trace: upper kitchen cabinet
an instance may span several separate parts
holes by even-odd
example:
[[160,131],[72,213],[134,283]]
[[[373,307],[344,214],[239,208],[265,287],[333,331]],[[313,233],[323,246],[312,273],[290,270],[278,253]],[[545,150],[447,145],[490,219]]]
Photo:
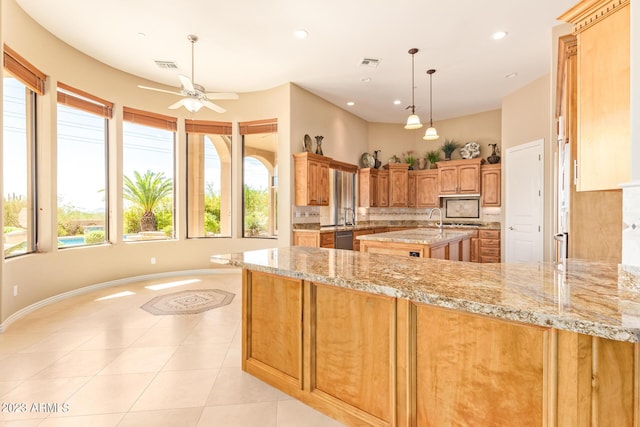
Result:
[[378,176],[379,170],[372,168],[358,169],[358,205],[361,207],[378,207]]
[[377,189],[378,187],[377,202],[377,207],[389,207],[389,176],[390,178],[389,170],[380,170],[378,173],[378,182]]
[[389,207],[407,207],[409,202],[408,201],[409,190],[408,185],[408,169],[409,165],[405,163],[388,163],[389,183]]
[[496,164],[481,165],[481,176],[482,194],[481,199],[483,207],[501,207],[501,164]]
[[619,184],[630,180],[630,167],[625,153],[629,153],[630,147],[630,13],[629,0],[583,0],[558,18],[574,25],[574,33],[577,37],[577,74],[577,113],[578,117],[577,182],[577,191],[585,191],[619,189]]
[[461,160],[455,160],[438,162],[439,193],[444,196],[449,195],[480,195],[480,167],[482,160],[480,157],[475,159]]
[[331,159],[323,156],[307,152],[294,154],[295,176],[295,205],[300,206],[329,206],[329,167]]
[[440,203],[438,181],[438,171],[434,169],[429,170],[421,170],[416,172],[416,207],[421,208],[430,208],[439,207]]

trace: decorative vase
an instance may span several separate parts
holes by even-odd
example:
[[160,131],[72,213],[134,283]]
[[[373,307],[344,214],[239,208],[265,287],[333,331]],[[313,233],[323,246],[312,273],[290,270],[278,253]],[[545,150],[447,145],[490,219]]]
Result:
[[451,160],[452,153],[450,152],[445,152],[445,161],[447,161]]
[[374,150],[374,156],[375,162],[374,167],[375,169],[379,169],[381,165],[381,161],[378,158],[378,153],[382,150]]
[[315,136],[316,142],[316,149],[315,154],[322,155],[323,155],[322,146],[321,148],[323,137],[324,136]]
[[489,156],[487,158],[488,163],[493,164],[499,163],[501,158],[497,153],[496,151],[497,147],[497,144],[487,144],[492,147],[492,154]]

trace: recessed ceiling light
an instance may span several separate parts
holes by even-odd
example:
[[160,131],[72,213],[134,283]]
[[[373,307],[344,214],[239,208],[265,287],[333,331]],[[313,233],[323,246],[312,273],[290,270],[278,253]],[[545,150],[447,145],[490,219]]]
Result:
[[370,77],[363,77],[362,79],[361,77],[361,82],[366,83],[368,83],[372,81],[372,78]]
[[401,104],[401,100],[394,100],[394,105],[399,105]]
[[509,78],[514,78],[519,75],[518,74],[517,72],[514,72],[510,73],[506,75],[505,74],[505,78],[511,79]]
[[355,102],[351,101],[347,102],[347,105],[350,106],[354,106],[355,104]]
[[147,36],[146,35],[144,32],[138,32],[137,34],[138,36],[143,38]]
[[491,37],[494,40],[501,40],[505,38],[508,34],[507,32],[503,31],[498,31],[494,33],[493,33]]
[[294,30],[294,35],[296,38],[303,39],[308,37],[308,31],[307,31],[303,29],[299,29],[295,31]]

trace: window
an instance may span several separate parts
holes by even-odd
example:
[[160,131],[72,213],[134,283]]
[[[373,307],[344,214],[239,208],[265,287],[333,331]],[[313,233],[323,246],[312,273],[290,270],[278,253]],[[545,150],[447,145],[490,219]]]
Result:
[[108,239],[107,222],[107,159],[108,119],[112,117],[113,104],[60,83],[58,87],[57,130],[57,187],[58,193],[57,226],[58,248],[105,243]]
[[243,237],[276,238],[278,230],[277,217],[277,199],[278,177],[277,152],[277,119],[272,119],[240,123],[240,133],[242,137],[243,155]]
[[123,152],[124,238],[125,242],[132,241],[174,238],[174,154],[175,134],[177,127],[177,119],[175,118],[125,107],[123,119]]
[[3,213],[4,220],[3,239],[3,251],[6,258],[36,251],[36,101],[38,94],[43,95],[46,76],[11,49],[5,45],[3,55],[4,62],[3,87],[3,140],[2,165],[4,198]]
[[231,123],[206,121],[186,120],[187,146],[187,238],[207,237],[231,237]]

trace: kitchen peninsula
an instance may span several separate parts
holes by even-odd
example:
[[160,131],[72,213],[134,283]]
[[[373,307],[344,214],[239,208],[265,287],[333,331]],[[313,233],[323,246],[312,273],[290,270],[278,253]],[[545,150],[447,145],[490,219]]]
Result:
[[292,247],[213,256],[211,261],[243,268],[243,370],[348,425],[393,426],[487,425],[510,426],[637,425],[640,414],[640,297],[638,276],[613,264],[573,261],[556,264],[477,264],[305,247]]

